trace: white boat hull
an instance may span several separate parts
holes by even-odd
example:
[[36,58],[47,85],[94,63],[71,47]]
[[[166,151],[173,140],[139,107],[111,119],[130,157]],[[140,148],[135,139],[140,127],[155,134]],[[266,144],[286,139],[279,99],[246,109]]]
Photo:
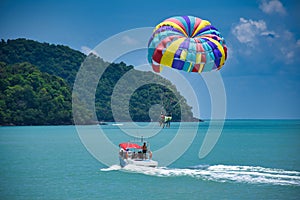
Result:
[[131,165],[147,167],[156,167],[158,166],[158,162],[150,159],[135,159],[127,158],[129,159],[124,159],[120,157],[119,158],[120,162],[120,166],[123,167],[125,167],[127,165]]

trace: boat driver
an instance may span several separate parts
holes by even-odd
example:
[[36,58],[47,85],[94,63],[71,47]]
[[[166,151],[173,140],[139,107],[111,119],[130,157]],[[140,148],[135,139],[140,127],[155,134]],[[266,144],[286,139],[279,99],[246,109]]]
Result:
[[146,143],[145,141],[142,147],[143,154],[143,158],[147,159],[146,158],[147,148]]

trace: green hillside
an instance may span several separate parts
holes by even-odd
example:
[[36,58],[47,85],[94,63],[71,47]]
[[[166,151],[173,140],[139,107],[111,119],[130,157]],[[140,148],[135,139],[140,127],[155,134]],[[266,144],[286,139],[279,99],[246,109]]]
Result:
[[[129,108],[130,118],[135,121],[149,121],[158,119],[160,113],[154,113],[154,119],[149,117],[149,112],[154,105],[159,105],[163,106],[166,112],[172,113],[174,121],[180,121],[182,114],[186,115],[185,120],[192,120],[192,116],[191,107],[186,104],[186,100],[178,93],[175,87],[167,80],[162,78],[154,73],[135,70],[133,66],[129,66],[124,63],[107,63],[100,58],[92,54],[87,56],[66,46],[41,43],[35,41],[23,39],[1,41],[0,46],[0,75],[1,79],[0,88],[0,124],[5,125],[9,124],[14,125],[28,125],[73,124],[72,111],[72,100],[71,95],[74,82],[77,73],[83,61],[88,62],[92,66],[96,65],[101,68],[107,67],[98,84],[95,95],[95,104],[98,121],[114,121],[111,104],[111,97],[119,80],[128,72],[135,73],[134,77],[129,80],[133,84],[137,78],[145,79],[157,79],[158,82],[164,82],[164,86],[157,84],[150,84],[144,85],[136,89],[130,98],[129,103]],[[86,113],[81,116],[80,123],[85,124],[93,123],[90,119],[90,114]],[[125,121],[129,120],[122,109],[117,107],[118,118]],[[120,100],[128,98],[120,92]],[[88,90],[81,92],[91,95]],[[85,84],[89,85],[89,80],[86,80]]]
[[63,78],[71,87],[75,79],[76,74],[81,64],[86,57],[83,53],[74,50],[66,46],[62,45],[57,45],[45,43],[40,43],[32,40],[20,39],[14,40],[6,40],[8,41],[1,40],[0,45],[0,61],[4,62],[8,64],[13,64],[23,62],[27,62],[32,64],[38,67],[40,71],[49,73],[49,74],[58,76]]
[[5,125],[47,125],[70,124],[72,123],[71,112],[71,95],[69,87],[62,78],[45,73],[40,72],[38,68],[29,63],[20,63],[9,65],[2,62],[0,64],[0,85],[1,89],[0,94],[0,124]]

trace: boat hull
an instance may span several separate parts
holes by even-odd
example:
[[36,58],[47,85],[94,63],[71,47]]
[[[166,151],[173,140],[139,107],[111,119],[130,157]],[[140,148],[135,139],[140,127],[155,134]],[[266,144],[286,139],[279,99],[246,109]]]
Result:
[[158,162],[150,159],[132,159],[128,158],[128,159],[119,158],[120,162],[120,166],[123,167],[125,167],[127,165],[131,165],[147,167],[156,167],[158,166]]

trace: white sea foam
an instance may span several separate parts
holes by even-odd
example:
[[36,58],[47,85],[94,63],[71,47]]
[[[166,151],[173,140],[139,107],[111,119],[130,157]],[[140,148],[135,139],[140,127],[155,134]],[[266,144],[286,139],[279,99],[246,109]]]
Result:
[[108,168],[104,168],[100,169],[102,171],[111,171],[120,170],[121,168],[121,166],[119,165],[113,165]]
[[185,176],[196,178],[202,180],[206,180],[220,182],[231,182],[257,184],[289,185],[300,186],[300,172],[296,171],[289,171],[281,169],[266,168],[258,166],[241,166],[219,165],[214,165],[210,166],[206,165],[200,165],[188,168],[181,169],[177,168],[170,168],[160,167],[156,168],[142,167],[132,165],[128,165],[123,168],[117,167],[117,165],[114,165],[106,169],[100,169],[103,171],[121,170],[128,172],[139,173],[152,176],[164,177],[168,177]]

